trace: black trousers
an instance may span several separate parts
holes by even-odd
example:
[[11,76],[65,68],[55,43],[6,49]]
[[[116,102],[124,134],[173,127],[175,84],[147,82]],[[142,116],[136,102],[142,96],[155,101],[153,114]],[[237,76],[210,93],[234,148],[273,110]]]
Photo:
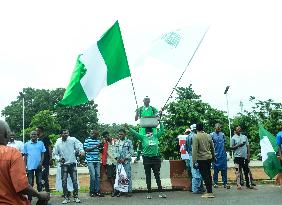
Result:
[[161,162],[160,157],[149,157],[143,156],[143,162],[145,173],[146,178],[146,182],[148,193],[152,192],[151,191],[151,169],[153,172],[155,177],[159,192],[162,191],[162,187],[160,178],[160,174]]
[[202,177],[206,187],[207,191],[207,193],[212,193],[212,184],[211,167],[211,160],[197,160],[198,165],[200,173]]
[[[246,186],[249,187],[250,185],[249,171],[250,171],[249,169],[248,162],[245,158],[241,157],[235,157],[234,159],[234,163],[239,165],[239,173],[242,173],[242,168],[243,170],[246,182]],[[241,180],[243,181],[242,177],[240,175],[240,182]]]

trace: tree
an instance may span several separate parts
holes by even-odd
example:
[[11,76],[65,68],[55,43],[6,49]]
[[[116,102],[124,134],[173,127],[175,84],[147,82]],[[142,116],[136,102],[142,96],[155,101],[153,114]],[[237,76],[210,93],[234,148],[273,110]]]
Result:
[[63,129],[67,129],[70,131],[70,135],[76,137],[80,140],[82,141],[87,137],[90,135],[90,131],[93,129],[98,128],[98,119],[97,114],[98,110],[97,109],[96,110],[97,106],[93,101],[89,101],[91,102],[78,106],[72,107],[59,107],[55,110],[57,115],[57,118],[62,128]]
[[54,133],[59,133],[59,132],[61,128],[60,124],[58,122],[56,115],[53,111],[48,110],[45,110],[38,112],[35,116],[34,115],[30,124],[30,127],[34,129],[39,126],[42,126],[44,129],[44,133],[47,137],[48,136]]
[[[191,85],[186,88],[180,87],[176,89],[177,96],[175,101],[168,104],[165,109],[166,112],[163,118],[166,129],[167,130],[164,136],[161,137],[160,147],[162,155],[165,159],[172,158],[178,158],[179,156],[178,150],[176,150],[177,145],[176,136],[183,133],[185,129],[191,125],[191,124],[204,123],[205,131],[208,133],[213,132],[215,123],[221,123],[223,127],[223,132],[228,133],[228,119],[224,112],[213,108],[208,104],[203,102],[200,98],[201,96],[196,94],[193,90]],[[227,140],[227,145],[229,145],[229,140]]]
[[256,157],[258,153],[260,153],[259,135],[258,131],[259,127],[258,128],[258,123],[260,123],[271,133],[275,135],[281,128],[282,110],[282,104],[274,102],[271,98],[265,101],[257,100],[254,96],[250,96],[249,100],[253,105],[252,110],[248,111],[245,110],[243,114],[240,114],[235,117],[232,122],[234,129],[238,125],[240,125],[242,129],[244,134],[248,136],[250,143],[251,156]]
[[[92,101],[83,105],[69,108],[62,107],[55,109],[54,106],[57,103],[62,99],[65,89],[61,88],[58,88],[54,90],[37,89],[31,88],[24,88],[21,95],[17,96],[16,100],[11,102],[11,104],[4,108],[4,110],[0,113],[3,115],[13,131],[20,135],[22,128],[22,100],[24,97],[25,107],[25,123],[26,127],[30,127],[33,117],[41,111],[48,110],[52,112],[61,127],[64,128],[69,129],[72,135],[82,139],[88,135],[90,129],[98,125],[97,109],[97,105]],[[52,130],[52,134],[57,134],[57,129]]]
[[54,105],[60,97],[62,98],[65,89],[59,88],[53,91],[42,89],[35,89],[30,87],[28,88],[23,88],[22,92],[20,92],[15,101],[12,101],[11,104],[4,108],[1,113],[5,118],[5,119],[9,124],[12,130],[18,133],[20,133],[22,129],[22,100],[24,97],[25,109],[25,124],[27,128],[29,126],[34,115],[43,110],[47,110],[54,111]]

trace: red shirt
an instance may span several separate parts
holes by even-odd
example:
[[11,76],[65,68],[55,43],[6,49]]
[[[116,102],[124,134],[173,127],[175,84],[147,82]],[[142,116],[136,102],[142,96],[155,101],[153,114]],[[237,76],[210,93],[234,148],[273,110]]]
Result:
[[102,157],[102,165],[104,165],[104,167],[107,163],[107,156],[108,146],[108,142],[106,142],[106,144],[105,142],[103,146]]
[[30,205],[30,203],[27,198],[27,197],[17,193],[28,187],[28,180],[26,176],[25,165],[24,161],[20,152],[16,148],[0,145],[0,205]]

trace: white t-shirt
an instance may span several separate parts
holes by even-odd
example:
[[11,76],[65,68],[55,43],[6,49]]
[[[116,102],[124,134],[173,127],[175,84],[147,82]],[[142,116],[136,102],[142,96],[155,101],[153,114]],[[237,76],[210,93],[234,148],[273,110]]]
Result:
[[24,143],[21,141],[15,140],[12,142],[8,142],[7,146],[13,147],[20,151],[22,153],[24,153]]

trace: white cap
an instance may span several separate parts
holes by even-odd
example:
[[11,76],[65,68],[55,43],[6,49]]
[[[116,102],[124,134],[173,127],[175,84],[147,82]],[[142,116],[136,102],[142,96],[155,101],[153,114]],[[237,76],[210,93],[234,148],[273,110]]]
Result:
[[196,124],[192,124],[190,127],[191,130],[196,130]]

